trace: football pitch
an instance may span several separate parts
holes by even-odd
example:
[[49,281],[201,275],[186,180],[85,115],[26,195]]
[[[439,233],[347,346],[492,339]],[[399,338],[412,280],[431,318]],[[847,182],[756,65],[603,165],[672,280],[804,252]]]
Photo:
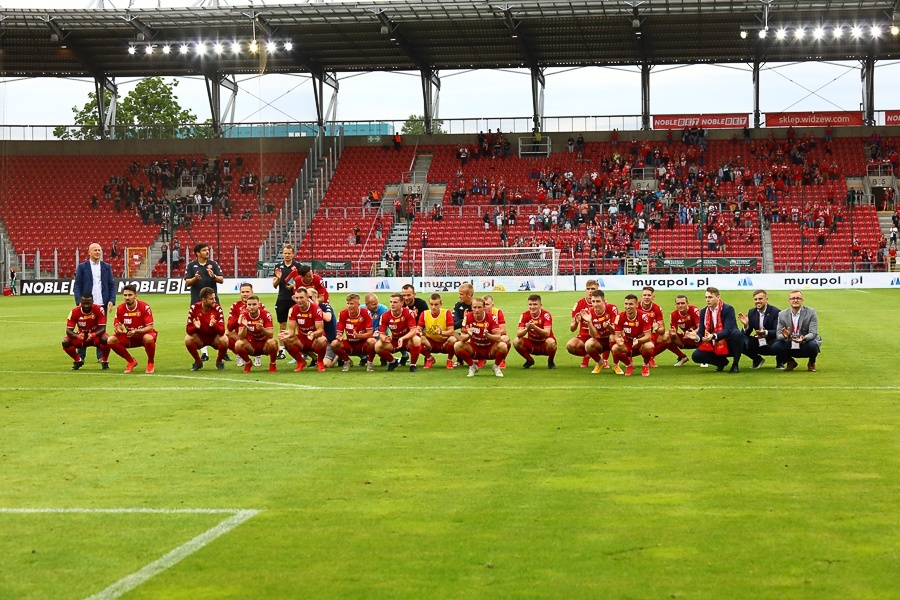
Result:
[[[0,599],[169,598],[896,598],[900,585],[900,383],[897,379],[898,294],[896,290],[804,291],[805,305],[818,309],[823,346],[816,373],[807,372],[804,358],[796,372],[775,371],[773,358],[759,371],[745,358],[737,375],[691,364],[674,369],[675,355],[664,353],[649,378],[593,374],[562,349],[552,372],[543,357],[528,371],[514,351],[502,380],[486,368],[470,379],[463,368],[409,371],[295,372],[282,360],[275,375],[260,367],[245,375],[230,361],[221,373],[211,363],[195,374],[183,342],[188,297],[146,295],[160,332],[155,375],[144,375],[144,350],[131,350],[141,364],[130,376],[114,353],[106,372],[92,359],[77,373],[60,345],[72,297],[0,298]],[[567,340],[570,309],[582,293],[543,293],[561,349]],[[526,306],[526,293],[496,293],[512,329]],[[723,291],[723,299],[743,313],[752,307],[752,291]],[[674,307],[675,291],[656,294],[666,316]],[[773,291],[769,302],[785,309],[788,291]],[[607,299],[621,307],[625,292],[607,292]],[[703,307],[701,291],[687,291],[691,303]],[[447,309],[457,300],[453,292],[443,294]],[[264,304],[274,309],[274,295],[261,294]],[[237,296],[222,297],[226,311]]]

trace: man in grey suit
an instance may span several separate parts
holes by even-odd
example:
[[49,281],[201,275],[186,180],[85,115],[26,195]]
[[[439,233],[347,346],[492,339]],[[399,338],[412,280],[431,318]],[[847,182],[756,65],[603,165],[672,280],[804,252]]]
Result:
[[[81,263],[77,266],[73,292],[76,304],[80,303],[84,293],[92,293],[95,303],[101,306],[106,313],[115,309],[116,290],[114,278],[110,264],[102,260],[102,249],[99,243],[93,243],[88,247],[89,259]],[[85,355],[85,348],[81,347],[77,350],[83,362]],[[102,360],[101,352],[98,347],[97,352],[97,360]],[[103,362],[103,368],[108,370],[108,364]]]
[[808,358],[808,371],[816,372],[816,360],[819,353],[822,340],[818,333],[818,320],[816,310],[812,308],[803,306],[803,295],[801,291],[793,290],[789,295],[790,308],[780,311],[778,319],[778,329],[773,348],[779,362],[785,364],[785,371],[793,371],[798,365],[795,358]]
[[[743,353],[752,360],[752,369],[758,369],[766,362],[762,355],[775,355],[772,346],[776,339],[780,309],[768,303],[766,290],[756,290],[753,295],[754,307],[748,311],[747,315],[739,312],[738,319],[742,326],[742,331],[744,335],[744,342]],[[779,360],[775,368],[780,368],[781,364]]]

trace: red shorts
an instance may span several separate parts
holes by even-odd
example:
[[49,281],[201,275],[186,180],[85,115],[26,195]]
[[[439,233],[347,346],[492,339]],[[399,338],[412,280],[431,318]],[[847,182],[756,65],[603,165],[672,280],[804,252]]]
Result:
[[91,334],[83,340],[78,338],[64,337],[63,342],[69,341],[74,347],[78,348],[90,346],[100,347],[103,343],[98,334]]
[[523,344],[523,348],[527,353],[537,355],[548,355],[549,353],[546,345],[547,341],[553,339],[555,342],[555,338],[549,337],[542,341],[537,343],[529,338],[522,338]]
[[449,354],[452,349],[452,344],[449,344],[446,340],[442,342],[437,341],[427,338],[429,343],[431,347],[431,352],[436,353]]
[[408,345],[409,339],[403,340],[401,344],[397,339],[387,337],[382,340],[385,342],[390,342],[392,346],[394,351],[406,350]]
[[310,340],[305,334],[299,334],[296,336],[297,342],[295,345],[299,347],[303,351],[313,351],[314,340]]
[[626,350],[625,355],[632,357],[636,357],[641,356],[641,349],[643,344],[635,346],[632,345],[632,340],[625,339],[625,344],[626,348],[630,348],[630,350]]
[[[126,348],[138,348],[144,346],[143,337],[148,334],[137,335],[130,338],[124,334],[116,333],[116,337],[121,345]],[[158,335],[158,331],[155,330],[149,334],[153,339],[153,343],[156,343]]]
[[344,339],[340,341],[346,353],[350,356],[358,356],[366,353],[366,340],[361,339],[357,340],[352,340]]
[[576,337],[576,339],[580,340],[582,343],[586,343],[592,337],[589,333],[585,334],[583,333],[579,333]]
[[698,347],[698,343],[696,340],[689,338],[684,338],[679,334],[678,342],[681,348],[688,349],[694,349]]
[[473,351],[472,356],[474,360],[487,360],[492,358],[491,354],[497,344],[493,344],[490,346],[481,346],[471,345]]
[[249,355],[256,356],[260,356],[266,354],[265,347],[268,340],[259,340],[248,338],[242,341],[249,343],[251,345],[252,351],[248,352]]
[[196,332],[195,336],[201,340],[201,347],[207,347],[205,346],[216,347],[216,338],[221,337],[215,334],[209,335],[204,335]]
[[595,342],[600,344],[601,351],[608,352],[611,348],[610,342],[608,336],[604,337],[598,338],[592,338]]

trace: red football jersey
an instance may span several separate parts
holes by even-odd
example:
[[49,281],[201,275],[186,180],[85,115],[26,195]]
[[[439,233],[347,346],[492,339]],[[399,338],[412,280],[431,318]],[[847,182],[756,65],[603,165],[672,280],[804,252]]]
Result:
[[485,312],[485,318],[481,320],[476,320],[474,312],[468,312],[465,316],[462,330],[470,333],[469,343],[474,346],[483,347],[491,347],[495,342],[487,338],[486,334],[492,334],[499,333],[500,328],[496,316]]
[[[227,323],[227,331],[237,331],[238,321],[241,313],[246,311],[246,304],[243,300],[239,300],[230,307]],[[265,310],[265,305],[260,302],[259,305],[260,311]]]
[[81,306],[77,306],[70,311],[67,320],[67,329],[73,329],[77,332],[92,333],[100,327],[106,325],[106,316],[101,306],[94,304],[89,312],[85,313]]
[[393,342],[395,342],[404,336],[411,330],[417,326],[415,319],[410,311],[406,307],[402,307],[399,315],[394,315],[392,311],[390,310],[381,316],[379,329],[381,333],[390,335]]
[[572,312],[572,317],[574,320],[575,316],[583,311],[583,310],[591,308],[591,301],[585,297],[581,297],[576,303],[573,307]]
[[657,323],[664,324],[665,322],[661,307],[656,303],[651,303],[650,307],[646,308],[644,307],[643,303],[638,303],[638,311],[650,314],[651,321],[651,325]]
[[[608,337],[614,327],[619,314],[616,306],[610,303],[606,303],[604,312],[598,316],[592,307],[588,308],[592,323],[601,337]],[[580,319],[579,337],[586,338],[590,338],[590,330],[586,322]]]
[[639,338],[651,330],[652,322],[652,318],[651,314],[638,310],[634,318],[629,318],[626,312],[620,313],[616,321],[615,329],[617,333],[621,333],[625,339],[626,345],[630,345],[634,339]]
[[258,314],[255,318],[250,316],[249,311],[244,310],[242,314],[247,322],[247,332],[246,339],[256,341],[265,341],[269,339],[265,334],[266,329],[273,330],[273,320],[271,315],[267,310],[260,308]]
[[124,302],[117,307],[114,321],[114,325],[123,324],[128,332],[129,331],[154,324],[151,308],[144,302],[138,299],[134,308],[130,310]]
[[[225,331],[225,322],[223,312],[221,306],[216,302],[208,313],[204,313],[202,307],[202,300],[192,305],[190,309],[186,326],[186,330],[189,335],[197,334],[209,336],[212,335],[223,335]],[[199,330],[194,324],[194,319],[199,319],[200,323]]]
[[550,334],[547,338],[541,337],[531,332],[528,333],[527,338],[534,342],[541,343],[548,339],[553,338],[552,327],[552,317],[550,313],[544,309],[540,309],[539,315],[533,318],[530,311],[525,310],[520,319],[519,328],[524,328],[530,321],[540,328],[550,328]]
[[319,300],[326,302],[328,302],[329,296],[323,278],[317,274],[311,273],[311,281],[307,283],[303,281],[299,273],[294,273],[293,277],[295,288],[299,287],[308,288],[313,288],[317,291]]
[[670,324],[670,330],[673,329],[677,332],[683,333],[690,330],[699,328],[700,314],[699,310],[696,306],[688,305],[685,315],[676,310],[671,313]]
[[310,302],[306,310],[301,309],[299,303],[292,306],[290,310],[288,320],[297,324],[296,331],[297,335],[304,335],[317,329],[317,323],[322,323],[324,327],[324,315],[321,309],[317,304]]
[[337,327],[337,337],[339,340],[342,336],[342,332],[346,331],[348,340],[354,340],[354,334],[373,329],[373,321],[370,312],[363,306],[359,307],[357,316],[351,317],[349,313],[349,309],[344,309],[340,312]]

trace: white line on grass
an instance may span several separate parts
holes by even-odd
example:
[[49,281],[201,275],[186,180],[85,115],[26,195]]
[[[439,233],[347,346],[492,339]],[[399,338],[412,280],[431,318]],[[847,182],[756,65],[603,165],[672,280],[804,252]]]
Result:
[[[479,385],[478,380],[464,385],[378,385],[379,390],[401,391],[474,390],[488,388],[495,390],[584,390],[584,384],[572,385],[547,385],[536,382],[532,385],[517,385],[506,383],[497,383],[492,379],[483,378],[484,385]],[[748,390],[783,390],[785,385],[723,385],[699,382],[689,385],[663,385],[639,383],[634,385],[632,389],[649,390]],[[816,385],[815,390],[868,391],[891,391],[900,390],[900,385],[874,385],[864,386],[842,385]],[[313,391],[353,391],[372,390],[372,385],[361,381],[359,386],[307,385],[285,385],[292,388]],[[128,392],[180,391],[191,390],[187,387],[128,386]],[[224,391],[246,391],[272,389],[267,387],[256,388],[246,383],[240,386],[204,386],[203,390]],[[40,386],[35,388],[13,387],[0,387],[0,391],[21,391],[27,389],[39,389],[43,391],[71,391],[71,386],[56,387]],[[87,387],[79,386],[78,391],[121,391],[121,386],[99,386]],[[625,381],[618,378],[614,381]]]
[[201,508],[181,509],[123,508],[98,509],[94,508],[0,508],[0,513],[19,514],[49,514],[53,513],[106,514],[122,513],[131,514],[230,514],[231,516],[151,563],[123,578],[96,594],[91,596],[86,600],[111,600],[118,598],[191,555],[261,512],[253,509],[242,510],[238,509],[205,509]]

